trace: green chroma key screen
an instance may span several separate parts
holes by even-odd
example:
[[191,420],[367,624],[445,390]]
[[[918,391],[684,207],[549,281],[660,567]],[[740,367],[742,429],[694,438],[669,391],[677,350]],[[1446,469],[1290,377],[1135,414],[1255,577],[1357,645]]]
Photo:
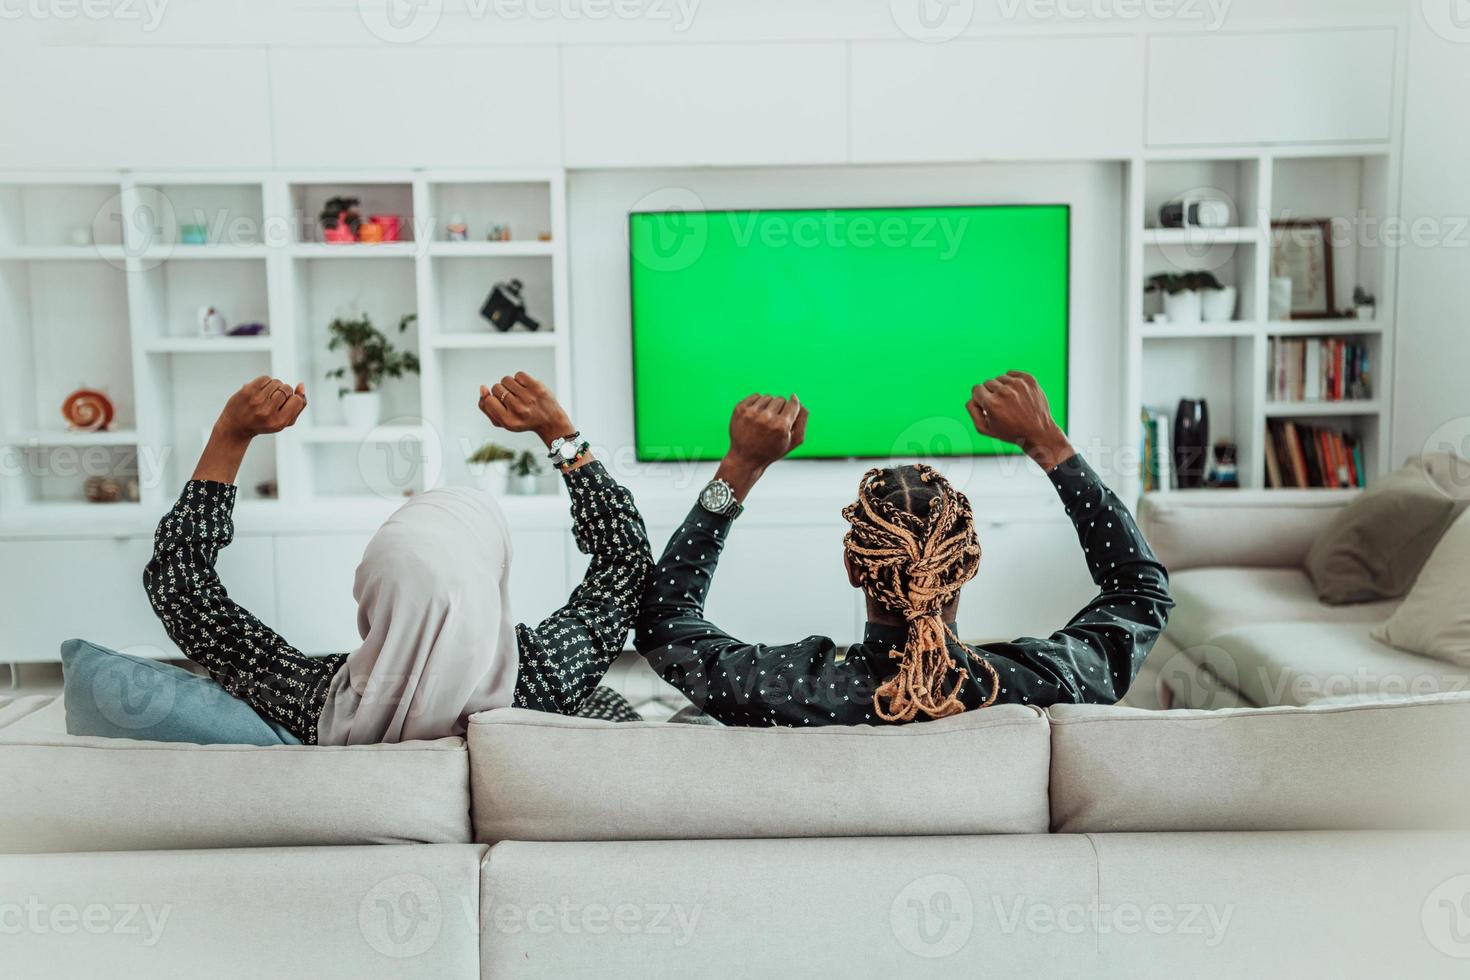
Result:
[[722,457],[728,445],[728,420],[734,403],[753,392],[798,396],[811,412],[806,442],[793,456],[815,458],[999,455],[1017,450],[977,433],[964,408],[973,384],[1015,368],[1036,375],[1062,428],[1068,421],[1069,207],[1061,205],[862,209],[646,212],[630,214],[629,223],[637,454],[641,460],[707,460]]

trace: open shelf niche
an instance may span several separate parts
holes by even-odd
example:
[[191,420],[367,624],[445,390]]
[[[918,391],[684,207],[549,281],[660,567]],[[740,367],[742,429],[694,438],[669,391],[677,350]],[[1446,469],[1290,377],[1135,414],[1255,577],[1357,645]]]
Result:
[[[1236,442],[1242,490],[1267,489],[1265,454],[1267,421],[1291,418],[1348,432],[1362,441],[1365,473],[1369,482],[1387,468],[1392,339],[1392,249],[1385,246],[1385,216],[1396,163],[1389,146],[1374,148],[1321,146],[1257,150],[1171,151],[1130,163],[1127,295],[1129,332],[1127,421],[1132,431],[1141,432],[1140,416],[1146,408],[1167,414],[1171,425],[1180,398],[1205,398],[1209,403],[1211,444],[1225,440]],[[1376,316],[1370,321],[1347,317],[1271,320],[1272,220],[1330,219],[1333,223],[1334,309],[1351,312],[1354,287],[1361,285],[1377,296]],[[1269,355],[1272,338],[1343,338],[1367,345],[1371,364],[1373,396],[1365,401],[1303,404],[1269,399]],[[1222,322],[1157,323],[1161,299],[1143,288],[1148,277],[1158,272],[1186,272],[1204,268],[1240,291],[1234,319]],[[1228,226],[1208,229],[1161,229],[1160,206],[1184,197],[1222,201],[1230,209]],[[1130,481],[1130,495],[1142,489],[1139,477]]]
[[[469,480],[458,441],[480,443],[494,436],[474,407],[475,388],[519,369],[536,373],[566,397],[569,368],[563,171],[530,172],[190,173],[13,174],[0,177],[0,343],[11,355],[0,367],[0,522],[35,527],[49,521],[92,528],[154,515],[169,505],[188,476],[223,401],[243,383],[264,373],[307,383],[311,405],[299,425],[252,448],[239,479],[242,500],[260,499],[259,486],[273,483],[279,499],[300,506],[362,502],[386,511],[407,491]],[[354,310],[367,312],[394,344],[419,354],[422,375],[384,383],[382,425],[366,433],[346,430],[335,381],[324,376],[346,356],[326,349],[328,322]],[[318,215],[328,197],[358,196],[363,216],[391,212],[402,221],[399,243],[322,243]],[[522,279],[529,308],[543,329],[499,334],[477,313],[495,282]],[[82,386],[104,390],[117,409],[108,432],[69,432],[59,410],[66,394]],[[138,505],[85,503],[85,478],[99,471],[137,489]],[[505,224],[513,230],[509,242],[447,241],[450,210],[471,225]],[[213,306],[227,324],[265,323],[268,333],[247,337],[202,337],[199,310]],[[395,326],[405,312],[419,318],[402,336]],[[271,513],[269,496],[250,513]],[[541,490],[555,494],[559,485],[548,477]]]

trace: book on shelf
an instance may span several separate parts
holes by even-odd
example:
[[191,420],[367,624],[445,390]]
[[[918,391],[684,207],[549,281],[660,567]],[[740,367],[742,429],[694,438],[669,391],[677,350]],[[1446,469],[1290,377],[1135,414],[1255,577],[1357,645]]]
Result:
[[1369,348],[1365,342],[1348,338],[1290,338],[1274,337],[1269,340],[1267,392],[1270,401],[1281,402],[1350,401],[1372,399],[1372,385]]
[[1173,483],[1169,417],[1166,412],[1145,407],[1141,415],[1142,431],[1141,452],[1143,484],[1144,493],[1172,489]]
[[1268,488],[1360,488],[1366,485],[1361,444],[1358,438],[1351,433],[1323,426],[1314,426],[1289,420],[1270,420],[1265,435],[1265,467]]

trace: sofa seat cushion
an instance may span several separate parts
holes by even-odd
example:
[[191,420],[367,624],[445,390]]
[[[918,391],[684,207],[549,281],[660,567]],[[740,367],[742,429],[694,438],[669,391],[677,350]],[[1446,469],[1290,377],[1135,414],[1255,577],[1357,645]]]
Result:
[[0,852],[12,853],[404,843],[469,843],[468,756],[462,739],[356,747],[252,746],[208,746],[89,737],[38,735],[24,741],[0,740]]
[[1045,714],[1029,706],[1003,705],[942,720],[899,726],[838,726],[804,730],[645,723],[607,723],[506,708],[473,716],[468,731],[476,840],[534,841],[1044,833],[1048,822],[1049,737]]
[[1171,575],[1170,590],[1176,604],[1168,622],[1167,633],[1183,649],[1206,643],[1219,634],[1242,625],[1257,623],[1308,622],[1375,623],[1388,619],[1401,600],[1397,600],[1332,607],[1320,602],[1307,575],[1297,568],[1245,568],[1225,567],[1192,569]]
[[1395,649],[1370,636],[1371,625],[1359,623],[1267,623],[1240,627],[1215,635],[1208,643],[1191,648],[1186,654],[1244,695],[1254,705],[1307,705],[1324,699],[1369,696],[1409,696],[1470,691],[1470,669]]
[[421,978],[478,980],[480,955],[477,916],[483,847],[461,844],[412,847],[353,847],[28,855],[5,858],[0,904],[8,909],[2,973],[11,978],[106,977],[110,980],[254,977],[309,978]]
[[1456,694],[1347,705],[1149,712],[1109,706],[1056,705],[1049,709],[1053,739],[1051,798],[1053,831],[1065,833],[1470,828],[1470,781],[1459,776],[1470,770],[1470,695]]

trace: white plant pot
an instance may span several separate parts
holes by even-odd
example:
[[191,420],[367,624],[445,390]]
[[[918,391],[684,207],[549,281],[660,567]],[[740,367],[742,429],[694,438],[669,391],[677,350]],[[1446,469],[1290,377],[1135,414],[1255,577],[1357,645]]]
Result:
[[1376,305],[1359,305],[1355,307],[1355,316],[1359,321],[1368,322],[1372,322],[1376,320]]
[[1176,293],[1165,293],[1163,298],[1165,314],[1169,323],[1174,324],[1200,323],[1202,310],[1200,292],[1193,290],[1186,290]]
[[507,494],[510,471],[510,460],[504,460],[497,462],[468,464],[469,473],[478,489],[497,495]]
[[511,492],[516,495],[534,495],[538,493],[539,476],[534,474],[526,475],[514,475],[510,477]]
[[1205,290],[1200,293],[1202,318],[1204,322],[1214,323],[1231,321],[1235,319],[1238,296],[1238,289],[1233,286],[1226,286],[1217,290]]
[[382,405],[380,392],[349,392],[341,396],[341,401],[345,425],[352,431],[366,432],[378,425],[381,420]]

